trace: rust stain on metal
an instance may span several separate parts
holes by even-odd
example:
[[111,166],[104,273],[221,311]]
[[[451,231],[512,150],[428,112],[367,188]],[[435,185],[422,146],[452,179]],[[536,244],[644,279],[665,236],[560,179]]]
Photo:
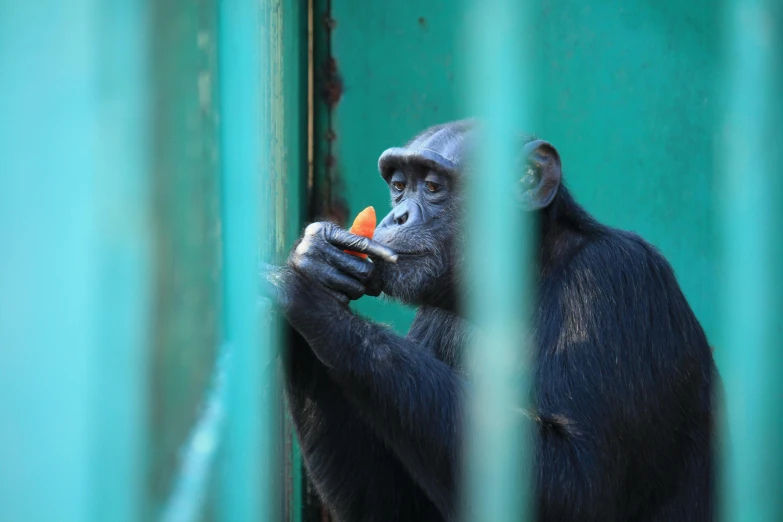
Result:
[[314,74],[315,53],[314,11],[313,0],[307,0],[307,108],[307,170],[308,208],[312,208],[312,195],[315,179],[314,163],[315,153],[315,126],[314,87],[315,83]]
[[324,159],[324,166],[326,174],[326,185],[327,219],[344,227],[349,217],[349,209],[344,195],[344,187],[337,168],[338,162],[334,152],[334,143],[338,137],[333,126],[333,116],[336,106],[341,100],[343,93],[343,83],[339,70],[337,62],[331,53],[331,31],[336,27],[336,21],[328,15],[323,18],[326,31],[328,52],[323,75],[324,81],[321,93],[328,112],[328,123],[324,138],[327,143],[327,153]]
[[330,154],[325,159],[326,169],[328,173],[327,186],[327,198],[328,204],[323,217],[327,220],[344,227],[348,223],[350,216],[350,208],[344,195],[345,191],[344,181],[340,175],[335,156]]
[[335,144],[338,137],[334,125],[334,112],[344,93],[344,86],[337,62],[332,53],[331,39],[338,23],[331,15],[331,0],[324,0],[324,13],[319,14],[322,28],[318,42],[325,52],[319,60],[316,87],[316,94],[326,110],[323,126],[319,132],[325,146],[321,147],[323,154],[316,162],[321,164],[317,170],[323,170],[322,184],[315,188],[316,197],[312,199],[311,210],[312,217],[328,220],[344,226],[349,218],[349,209],[344,194],[344,185],[340,176]]
[[322,91],[323,100],[331,110],[341,99],[343,92],[343,82],[338,70],[337,63],[333,56],[329,56],[325,65],[324,77],[325,81]]

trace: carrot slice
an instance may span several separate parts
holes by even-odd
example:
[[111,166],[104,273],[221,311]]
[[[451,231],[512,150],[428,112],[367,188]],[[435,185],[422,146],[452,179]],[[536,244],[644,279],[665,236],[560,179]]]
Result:
[[[360,212],[356,217],[349,231],[350,233],[371,239],[373,237],[377,219],[374,207],[370,206]],[[364,259],[368,258],[366,254],[354,252],[346,250],[345,252]]]

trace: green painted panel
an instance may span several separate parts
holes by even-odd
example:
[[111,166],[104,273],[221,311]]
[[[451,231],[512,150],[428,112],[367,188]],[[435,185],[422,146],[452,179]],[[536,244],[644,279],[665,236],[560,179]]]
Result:
[[[534,14],[542,40],[536,50],[540,94],[536,97],[541,127],[531,130],[554,142],[562,152],[566,180],[582,203],[599,218],[612,225],[635,230],[660,247],[675,267],[685,292],[711,338],[716,334],[715,288],[717,242],[713,216],[714,185],[715,83],[717,79],[717,14],[711,2],[601,0],[589,3],[577,0],[541,0]],[[349,219],[365,206],[373,204],[381,215],[389,206],[388,194],[376,171],[377,158],[384,148],[402,142],[427,125],[468,115],[458,108],[461,48],[464,11],[452,0],[369,2],[331,0],[331,14],[334,22],[329,45],[344,88],[331,116],[334,187],[345,197]],[[412,312],[366,296],[355,304],[357,310],[405,331]]]
[[716,290],[717,229],[714,220],[717,102],[719,17],[712,1],[700,0],[690,2],[606,0],[588,3],[576,0],[545,0],[540,20],[545,32],[540,68],[542,77],[541,129],[535,129],[558,146],[563,157],[566,180],[582,203],[598,218],[611,225],[634,230],[659,247],[674,266],[686,296],[713,342],[717,327]]

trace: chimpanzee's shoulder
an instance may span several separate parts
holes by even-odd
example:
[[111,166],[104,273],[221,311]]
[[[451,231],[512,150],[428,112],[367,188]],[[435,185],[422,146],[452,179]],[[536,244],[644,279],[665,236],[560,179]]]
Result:
[[594,268],[600,266],[605,269],[636,276],[643,274],[659,274],[664,273],[673,275],[673,269],[661,251],[657,247],[635,232],[609,227],[602,227],[601,231],[588,240],[575,260],[580,264],[585,264]]

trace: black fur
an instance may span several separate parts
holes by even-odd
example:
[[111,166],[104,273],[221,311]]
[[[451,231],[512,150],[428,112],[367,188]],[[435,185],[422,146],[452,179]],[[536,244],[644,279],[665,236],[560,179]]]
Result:
[[[540,222],[540,269],[534,323],[536,343],[535,410],[527,415],[537,426],[535,462],[538,521],[704,521],[713,520],[713,387],[717,385],[716,371],[706,337],[680,289],[670,266],[658,251],[636,235],[601,225],[580,207],[562,184],[552,204],[535,213]],[[448,198],[422,193],[391,194],[394,206],[415,198],[418,219],[404,228],[387,221],[375,239],[402,254],[396,265],[375,260],[372,278],[380,279],[387,293],[421,306],[406,338],[354,314],[319,283],[324,274],[293,258],[283,278],[283,308],[292,328],[286,364],[288,398],[309,475],[325,503],[338,521],[437,521],[454,519],[464,421],[462,407],[468,377],[460,361],[461,351],[474,333],[459,313],[461,297],[458,291],[462,242],[459,173],[449,172]],[[432,147],[439,132],[441,143],[452,145],[471,127],[461,122],[428,130],[408,145],[409,150]],[[425,168],[409,155],[405,163],[385,165],[406,170],[411,188],[428,169],[440,168],[428,157]],[[536,165],[552,166],[545,151]]]

